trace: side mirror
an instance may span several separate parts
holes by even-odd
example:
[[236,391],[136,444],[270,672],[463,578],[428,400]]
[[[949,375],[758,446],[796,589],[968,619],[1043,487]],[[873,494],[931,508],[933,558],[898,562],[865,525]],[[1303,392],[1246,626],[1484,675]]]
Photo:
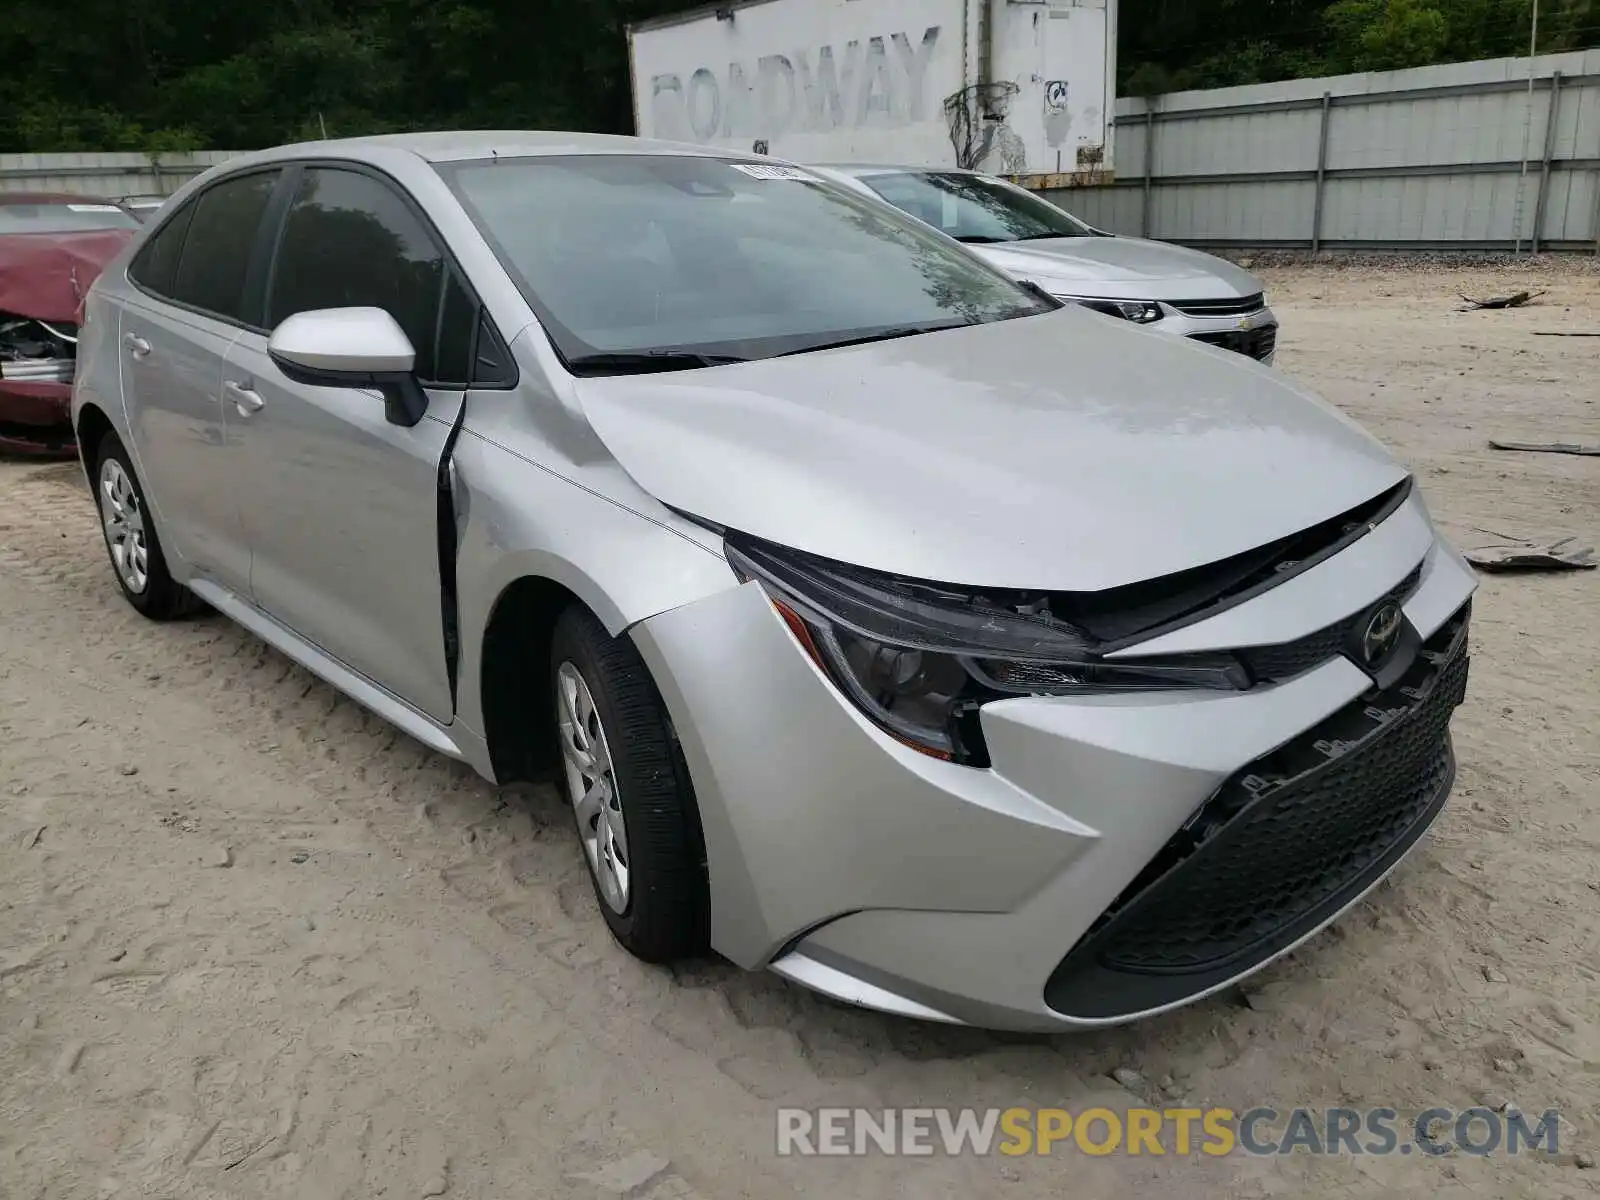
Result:
[[414,373],[415,350],[406,334],[390,314],[380,308],[354,307],[304,311],[288,317],[270,334],[267,353],[279,370],[292,381],[315,386],[377,389],[384,395],[389,423],[412,428],[423,418],[428,401]]

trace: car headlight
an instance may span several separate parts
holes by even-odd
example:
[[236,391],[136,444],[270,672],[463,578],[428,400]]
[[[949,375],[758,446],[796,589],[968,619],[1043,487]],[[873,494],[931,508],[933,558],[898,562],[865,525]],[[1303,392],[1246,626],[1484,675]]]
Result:
[[1051,614],[1048,596],[950,587],[858,568],[731,533],[725,538],[725,554],[741,581],[757,580],[813,661],[862,713],[901,742],[933,757],[978,766],[988,765],[977,713],[984,704],[1006,697],[1183,688],[1245,689],[1251,681],[1239,661],[1229,654],[1189,655],[1169,659],[1111,663],[1099,656],[1089,635]]
[[1056,298],[1082,305],[1105,314],[1139,324],[1150,324],[1162,320],[1165,314],[1160,304],[1155,301],[1129,300],[1118,300],[1064,296]]

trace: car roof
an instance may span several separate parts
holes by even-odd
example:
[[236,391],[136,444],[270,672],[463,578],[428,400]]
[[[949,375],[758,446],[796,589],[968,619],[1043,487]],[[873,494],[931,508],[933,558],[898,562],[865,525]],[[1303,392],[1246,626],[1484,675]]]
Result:
[[357,154],[364,151],[385,149],[405,151],[432,163],[485,159],[572,155],[648,154],[705,156],[748,159],[756,156],[716,147],[618,135],[549,131],[509,130],[445,131],[377,135],[285,145],[245,158]]

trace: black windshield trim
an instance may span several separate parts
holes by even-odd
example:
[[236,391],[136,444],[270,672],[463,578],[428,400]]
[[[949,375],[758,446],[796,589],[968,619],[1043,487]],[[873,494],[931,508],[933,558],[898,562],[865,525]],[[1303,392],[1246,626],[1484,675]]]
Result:
[[887,327],[868,331],[835,340],[821,342],[801,347],[776,356],[787,357],[907,338],[968,327],[984,323],[957,320],[946,323],[920,324]]
[[675,371],[712,368],[751,361],[745,357],[702,352],[691,349],[662,348],[641,351],[605,352],[573,356],[567,363],[568,371],[583,377],[612,374],[643,373],[662,373]]

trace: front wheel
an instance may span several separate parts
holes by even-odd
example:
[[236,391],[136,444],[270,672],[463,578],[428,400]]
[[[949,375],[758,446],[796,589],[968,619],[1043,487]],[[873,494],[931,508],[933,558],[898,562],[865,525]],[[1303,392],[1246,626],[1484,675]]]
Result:
[[603,917],[616,939],[634,955],[648,962],[667,962],[704,952],[707,942],[707,884],[692,787],[662,701],[637,651],[628,640],[612,638],[587,610],[574,606],[560,616],[553,631],[550,675],[566,793],[574,811],[579,837]]
[[156,528],[126,448],[114,433],[107,433],[97,448],[95,472],[95,495],[105,542],[116,579],[127,601],[144,616],[156,620],[167,620],[193,613],[201,607],[196,597],[170,577]]

